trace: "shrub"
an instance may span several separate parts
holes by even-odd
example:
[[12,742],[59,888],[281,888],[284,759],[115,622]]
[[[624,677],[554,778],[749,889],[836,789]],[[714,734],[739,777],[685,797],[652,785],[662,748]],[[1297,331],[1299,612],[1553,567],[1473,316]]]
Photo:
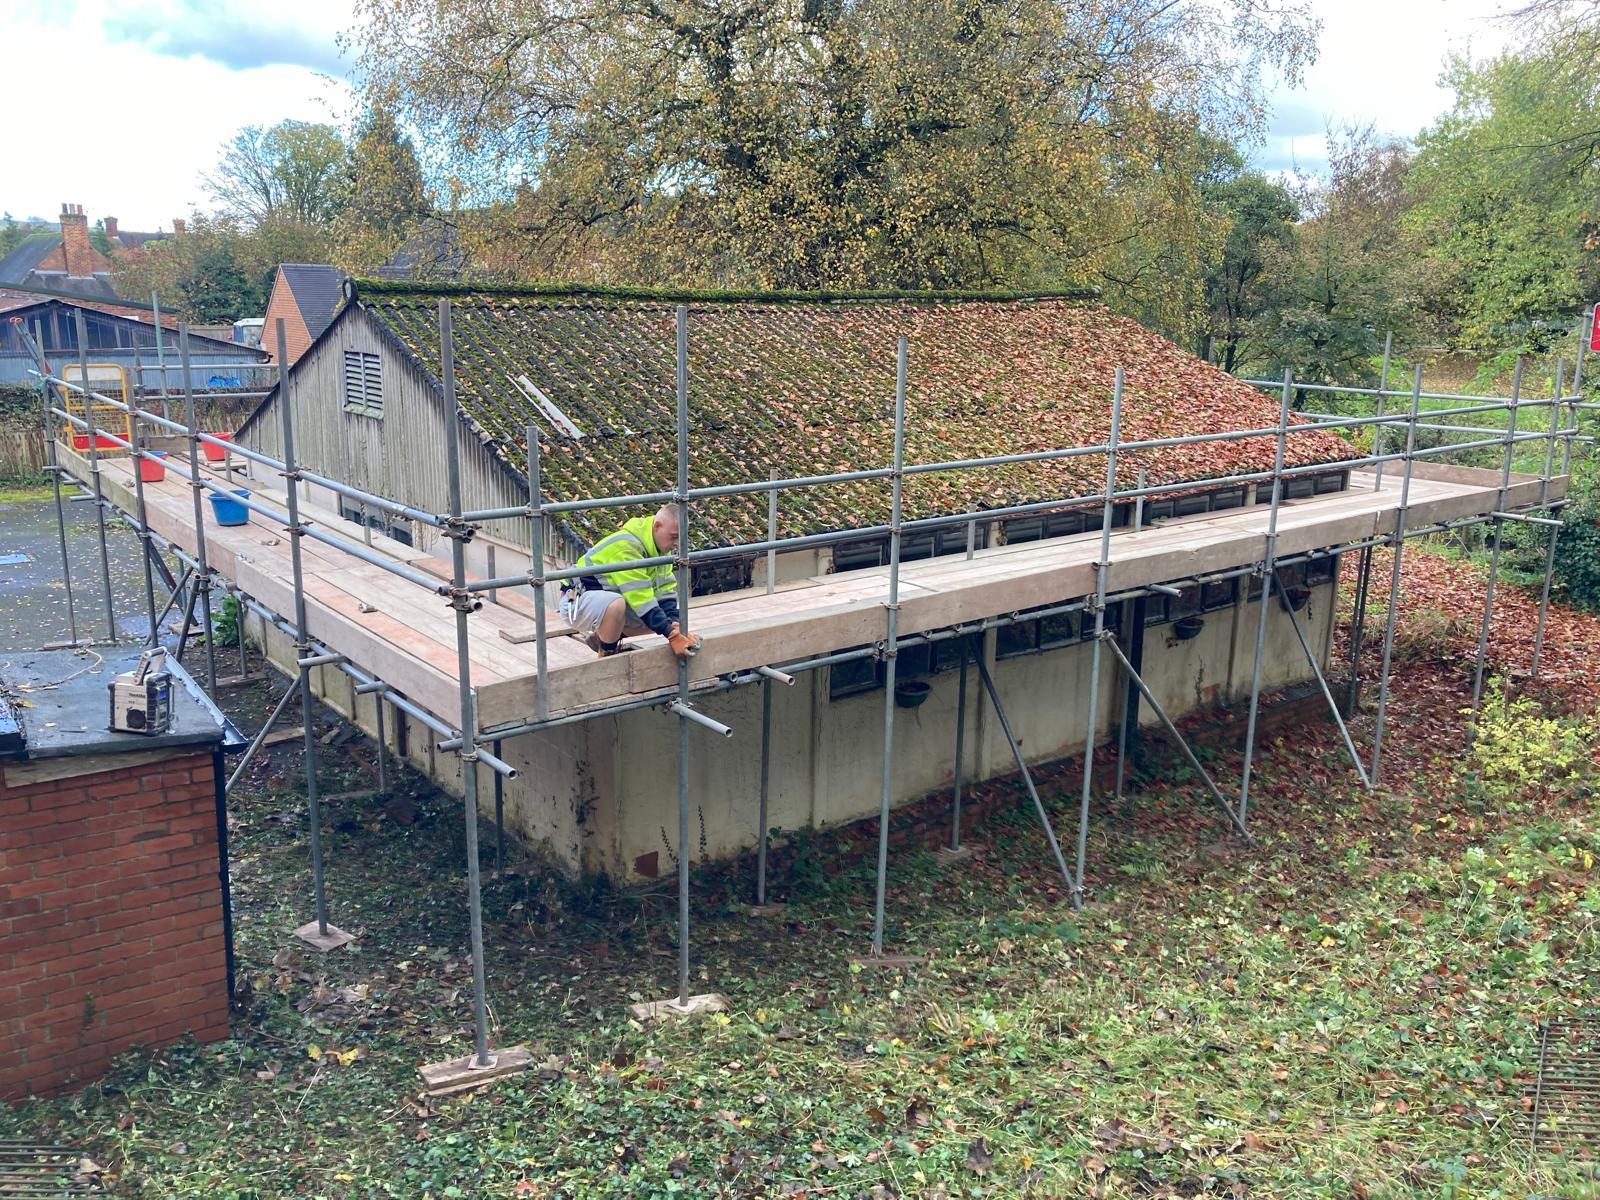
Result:
[[1597,721],[1593,714],[1581,718],[1548,716],[1536,701],[1526,696],[1513,696],[1505,680],[1495,678],[1486,691],[1466,763],[1468,788],[1487,801],[1499,805],[1524,801],[1568,798],[1577,795],[1592,773],[1592,757],[1596,745]]

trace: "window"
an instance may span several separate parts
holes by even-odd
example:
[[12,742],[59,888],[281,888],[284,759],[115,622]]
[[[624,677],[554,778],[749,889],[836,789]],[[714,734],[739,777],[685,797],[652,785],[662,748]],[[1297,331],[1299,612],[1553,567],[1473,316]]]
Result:
[[861,658],[833,664],[830,668],[830,700],[836,700],[872,691],[883,686],[884,678],[881,672],[881,664],[873,655]]
[[380,358],[376,355],[346,350],[344,354],[344,411],[379,419],[383,417],[383,389]]
[[691,595],[704,595],[745,589],[752,585],[754,559],[746,556],[734,556],[724,559],[719,559],[691,566]]
[[1201,587],[1201,606],[1203,611],[1209,612],[1231,607],[1237,602],[1237,578],[1230,578],[1206,583]]
[[[965,553],[967,526],[963,524],[934,530],[903,534],[901,542],[901,562],[907,562],[935,557]],[[872,538],[837,543],[833,552],[834,571],[839,572],[887,565],[890,559],[889,539],[887,534]],[[974,522],[974,549],[987,546],[988,525],[984,522]]]
[[982,637],[975,634],[964,638],[960,637],[945,639],[931,644],[932,658],[932,673],[936,674],[959,670],[961,665],[961,648],[964,641],[967,647],[967,659],[969,663],[975,662],[982,652]]
[[364,525],[379,534],[409,546],[414,544],[409,521],[402,518],[392,517],[380,511],[365,511],[341,499],[341,517],[358,525]]
[[1043,618],[1038,622],[1039,628],[1038,642],[1041,650],[1054,648],[1074,643],[1079,640],[1079,613],[1065,613]]
[[[1007,544],[1015,544],[1082,533],[1090,528],[1090,514],[1082,510],[1072,510],[1064,512],[1043,514],[1020,517],[1005,523]],[[1093,527],[1098,529],[1100,513],[1097,509],[1093,516]],[[1126,518],[1114,518],[1114,524],[1125,523]]]
[[1190,586],[1182,589],[1179,596],[1169,598],[1168,610],[1170,619],[1176,621],[1194,615],[1201,610],[1201,588],[1197,586]]
[[1305,581],[1308,586],[1316,586],[1331,583],[1336,578],[1338,571],[1338,555],[1329,555],[1309,561],[1305,566]]
[[1008,625],[1002,626],[997,630],[996,659],[1003,659],[1035,653],[1038,649],[1039,621],[1020,621]]

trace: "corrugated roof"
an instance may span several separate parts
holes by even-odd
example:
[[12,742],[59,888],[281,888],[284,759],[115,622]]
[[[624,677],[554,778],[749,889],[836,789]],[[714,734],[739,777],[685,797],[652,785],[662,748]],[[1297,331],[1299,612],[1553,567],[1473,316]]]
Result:
[[338,308],[342,298],[343,273],[331,266],[315,264],[295,264],[283,263],[280,268],[306,326],[310,339],[314,341],[327,328]]
[[[897,337],[908,337],[906,463],[945,461],[1101,443],[1108,437],[1114,371],[1126,369],[1123,440],[1268,427],[1278,418],[1272,399],[1103,306],[1061,299],[699,300],[690,304],[691,484],[697,486],[879,467],[891,462]],[[495,454],[519,473],[523,468],[526,424],[540,428],[546,498],[560,500],[669,489],[675,477],[675,304],[667,298],[529,291],[474,294],[465,289],[443,289],[452,296],[458,402]],[[906,477],[904,494],[907,519],[1096,493],[1103,484],[1104,459],[1086,458]],[[1124,457],[1118,479],[1129,486],[1141,466],[1155,485],[1272,468],[1273,438],[1161,449]],[[888,520],[889,484],[876,481],[785,493],[780,504],[780,530],[786,535],[868,526]],[[436,379],[440,373],[436,315],[440,290],[362,283],[359,300]],[[696,503],[698,544],[759,540],[767,523],[763,496]],[[1326,433],[1290,439],[1291,466],[1349,457],[1349,445]],[[536,384],[586,436],[565,436],[514,381],[523,374]],[[572,534],[585,541],[617,523],[617,513],[574,514]]]

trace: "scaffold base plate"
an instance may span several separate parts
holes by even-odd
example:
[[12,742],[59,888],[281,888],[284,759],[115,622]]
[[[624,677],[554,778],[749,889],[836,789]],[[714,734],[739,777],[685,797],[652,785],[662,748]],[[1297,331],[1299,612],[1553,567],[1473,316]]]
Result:
[[317,921],[312,921],[296,929],[295,935],[319,951],[329,952],[356,940],[355,935],[345,932],[330,924],[327,928],[326,934],[320,933]]
[[951,866],[971,859],[975,851],[974,843],[964,843],[955,848],[941,847],[934,851],[934,858],[937,865],[944,866]]
[[427,1095],[442,1096],[469,1090],[522,1071],[530,1064],[531,1056],[525,1047],[519,1045],[495,1049],[489,1053],[487,1065],[474,1066],[474,1054],[440,1063],[423,1065],[419,1069]]
[[644,1001],[630,1005],[629,1011],[634,1018],[642,1022],[669,1017],[685,1017],[727,1011],[730,1007],[726,998],[721,993],[705,993],[688,997],[687,1002],[680,1005],[676,997],[653,1001]]
[[771,918],[780,916],[786,912],[788,904],[780,902],[772,902],[764,904],[751,905],[746,908],[746,915],[753,918]]

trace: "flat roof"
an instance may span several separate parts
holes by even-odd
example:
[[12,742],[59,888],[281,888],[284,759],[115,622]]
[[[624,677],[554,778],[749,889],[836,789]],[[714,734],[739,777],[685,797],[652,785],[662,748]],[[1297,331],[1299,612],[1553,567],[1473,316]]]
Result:
[[153,736],[109,730],[109,683],[115,675],[134,669],[144,647],[96,649],[13,652],[0,670],[0,684],[21,736],[21,748],[13,748],[0,740],[0,752],[10,749],[11,756],[28,760],[138,752],[161,748],[222,745],[229,750],[245,740],[178,663],[168,656],[164,669],[172,675],[172,725],[166,733]]

